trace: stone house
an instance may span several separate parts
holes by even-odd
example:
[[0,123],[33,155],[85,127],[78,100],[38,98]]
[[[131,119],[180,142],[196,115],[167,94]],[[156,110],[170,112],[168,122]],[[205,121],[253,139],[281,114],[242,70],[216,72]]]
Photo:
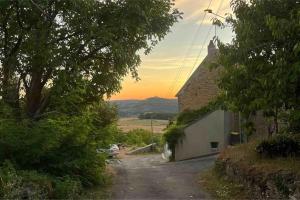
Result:
[[186,110],[191,110],[198,109],[206,105],[215,98],[218,94],[219,90],[216,84],[216,80],[220,71],[215,69],[210,70],[208,65],[215,60],[216,60],[218,52],[213,42],[214,41],[210,41],[208,48],[208,53],[203,61],[191,76],[186,82],[176,95],[177,99],[178,97],[179,112]]
[[[242,139],[241,133],[242,129],[240,125],[241,119],[238,113],[234,113],[221,110],[217,110],[217,111],[210,113],[188,125],[184,130],[185,136],[178,144],[175,149],[175,160],[182,160],[214,154],[225,148],[232,143],[232,139],[235,139],[235,142],[240,142]],[[205,106],[219,95],[219,90],[216,81],[219,76],[221,68],[215,69],[210,69],[209,67],[212,62],[216,61],[218,54],[218,50],[211,40],[208,46],[208,53],[203,61],[175,96],[178,98],[179,109],[179,113],[188,110],[195,110]],[[261,132],[267,131],[266,123],[261,114],[253,119],[256,129]]]

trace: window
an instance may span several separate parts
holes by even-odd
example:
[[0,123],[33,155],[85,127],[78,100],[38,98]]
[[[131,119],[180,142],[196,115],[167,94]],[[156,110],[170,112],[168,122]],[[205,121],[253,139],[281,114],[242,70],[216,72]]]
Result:
[[218,151],[219,142],[210,142],[211,150],[214,151]]

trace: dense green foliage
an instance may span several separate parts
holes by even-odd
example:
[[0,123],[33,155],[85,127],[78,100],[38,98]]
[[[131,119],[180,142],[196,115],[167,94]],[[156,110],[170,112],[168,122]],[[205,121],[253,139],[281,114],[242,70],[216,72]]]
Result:
[[27,119],[17,120],[9,117],[8,109],[5,118],[1,118],[0,129],[0,163],[5,163],[6,160],[10,160],[19,174],[20,171],[24,170],[29,172],[33,170],[40,174],[45,173],[52,177],[58,177],[54,179],[54,183],[60,184],[59,180],[64,177],[69,177],[70,181],[75,180],[82,186],[90,186],[105,183],[104,179],[105,155],[98,154],[96,150],[108,146],[111,133],[110,130],[111,123],[116,119],[116,111],[113,116],[113,109],[109,104],[102,102],[88,107],[86,111],[77,116],[56,115],[37,121],[31,121]]
[[116,119],[116,109],[103,101],[103,99],[120,90],[120,84],[124,76],[129,73],[137,79],[137,68],[140,62],[140,52],[149,53],[156,43],[162,40],[181,14],[174,8],[172,0],[100,0],[66,0],[62,1],[46,0],[0,0],[0,168],[1,177],[0,192],[0,198],[11,198],[15,199],[26,198],[34,199],[57,198],[74,198],[80,191],[81,186],[85,187],[104,183],[105,155],[97,153],[97,148],[106,148],[113,142],[117,131],[113,124]]
[[186,125],[205,116],[206,115],[218,109],[224,109],[225,107],[225,106],[222,99],[221,98],[217,98],[217,100],[213,101],[211,101],[208,105],[203,107],[199,109],[193,110],[187,110],[182,112],[177,116],[176,120],[176,124],[181,125]]
[[275,126],[276,132],[278,132],[278,117],[281,111],[291,110],[299,112],[300,89],[300,34],[299,36],[300,27],[299,23],[300,17],[300,4],[298,0],[253,0],[249,1],[237,0],[233,0],[231,4],[234,12],[234,17],[228,17],[227,21],[233,29],[236,35],[235,39],[229,44],[220,43],[219,47],[220,51],[220,55],[219,64],[224,67],[223,74],[219,81],[219,86],[222,90],[226,101],[232,110],[243,113],[245,120],[260,110],[264,112],[266,116],[273,119]]
[[157,133],[153,133],[147,130],[143,129],[136,129],[126,132],[119,130],[116,132],[112,132],[114,133],[113,140],[114,143],[121,143],[128,146],[135,147],[140,147],[148,145],[154,143],[156,143],[158,147],[161,147],[162,145],[162,135]]
[[175,149],[177,144],[180,143],[181,139],[185,136],[184,133],[184,126],[176,125],[174,125],[176,124],[169,126],[164,135],[165,142],[169,145],[168,146],[172,153],[170,159],[172,161],[176,160],[175,159]]
[[177,113],[163,113],[152,112],[148,113],[144,113],[139,115],[138,118],[141,119],[150,119],[165,120],[171,120],[175,118],[176,114]]
[[160,134],[152,133],[149,131],[142,129],[134,129],[136,130],[129,131],[126,135],[125,143],[129,145],[144,146],[150,144],[155,143],[160,146],[162,145],[162,138]]
[[293,110],[287,110],[283,112],[280,113],[279,118],[284,124],[286,124],[288,125],[281,129],[284,129],[282,130],[288,133],[300,133],[300,114],[299,110],[291,109]]
[[[66,0],[62,1],[44,0],[17,0],[13,1],[7,0],[1,0],[0,5],[0,58],[1,64],[0,71],[1,75],[0,94],[4,101],[14,108],[24,110],[28,117],[36,118],[45,112],[56,111],[56,107],[50,106],[51,103],[57,104],[58,97],[62,101],[69,100],[76,105],[85,105],[98,100],[105,95],[109,96],[113,93],[119,91],[121,79],[131,71],[132,76],[137,77],[137,68],[140,62],[139,52],[144,50],[148,54],[153,46],[167,34],[170,28],[180,15],[177,10],[172,8],[172,0],[132,0],[118,1],[105,0],[101,1],[93,0]],[[73,87],[82,89],[77,91],[78,99],[71,99],[67,97],[73,94]]]
[[[235,182],[231,180],[226,176],[224,176],[225,172],[226,171],[222,171],[218,168],[214,167],[214,168],[208,171],[204,172],[200,174],[201,179],[199,181],[203,189],[210,194],[212,199],[218,200],[239,199],[249,199],[253,198],[253,196],[249,197],[250,195],[246,193],[248,192],[244,185],[237,182]],[[218,159],[215,164],[218,165]]]
[[283,157],[296,156],[300,156],[300,142],[299,138],[298,138],[293,135],[283,134],[279,134],[270,139],[264,140],[256,147],[256,151],[261,155],[267,157]]
[[79,196],[82,189],[80,181],[71,178],[67,176],[62,177],[58,179],[44,174],[39,173],[35,171],[17,171],[10,162],[5,162],[0,169],[0,174],[1,178],[0,183],[0,197],[4,199],[49,199],[47,198],[56,199],[77,199]]

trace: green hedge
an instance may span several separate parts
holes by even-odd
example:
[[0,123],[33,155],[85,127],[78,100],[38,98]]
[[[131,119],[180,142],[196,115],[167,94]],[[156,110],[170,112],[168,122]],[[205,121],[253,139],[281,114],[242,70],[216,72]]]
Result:
[[261,155],[265,157],[272,157],[270,158],[277,157],[285,157],[296,156],[300,156],[300,142],[299,138],[294,135],[290,134],[279,134],[270,139],[264,140],[258,144],[257,148],[256,146],[256,151]]

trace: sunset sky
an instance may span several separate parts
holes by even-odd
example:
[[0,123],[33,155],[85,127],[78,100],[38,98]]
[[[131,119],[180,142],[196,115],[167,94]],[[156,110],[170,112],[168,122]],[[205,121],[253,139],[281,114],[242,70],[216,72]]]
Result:
[[[157,96],[165,98],[175,98],[174,96],[188,78],[192,71],[196,69],[206,55],[207,53],[207,47],[209,40],[213,38],[215,31],[211,24],[212,15],[207,14],[203,24],[201,26],[201,22],[204,16],[204,11],[209,5],[210,0],[175,0],[176,8],[177,8],[184,13],[183,20],[181,20],[173,26],[171,31],[162,42],[159,43],[150,54],[146,56],[142,56],[142,63],[139,68],[139,76],[141,80],[137,82],[129,76],[125,78],[122,84],[123,88],[119,94],[114,95],[111,99],[144,99],[150,97]],[[230,4],[230,0],[212,0],[210,8],[215,12],[219,10],[218,14],[223,16],[227,13],[231,13]],[[232,40],[233,34],[229,27],[223,30],[217,28],[217,36],[224,42],[229,42]]]

